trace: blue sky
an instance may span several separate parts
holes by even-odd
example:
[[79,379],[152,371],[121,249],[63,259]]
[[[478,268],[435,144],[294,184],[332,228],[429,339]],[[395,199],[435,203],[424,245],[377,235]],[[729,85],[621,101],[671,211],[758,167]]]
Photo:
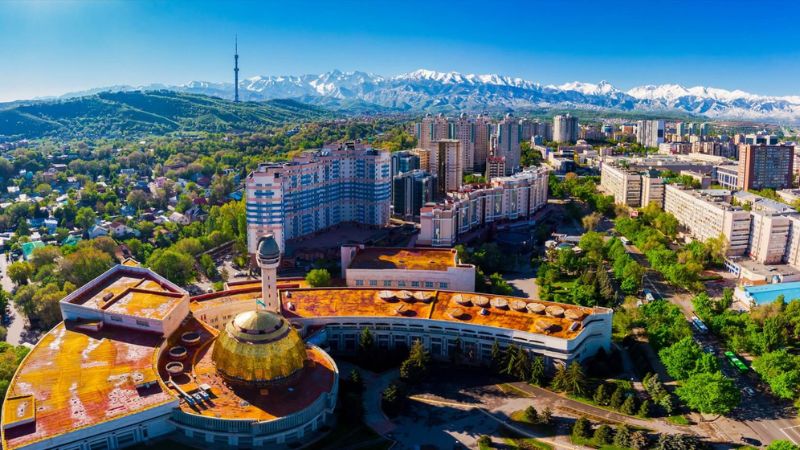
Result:
[[182,83],[193,80],[226,81],[231,80],[233,36],[239,33],[241,76],[318,73],[334,69],[361,70],[389,76],[419,68],[470,73],[500,73],[553,85],[576,80],[590,82],[606,80],[623,89],[644,84],[677,83],[690,86],[704,85],[771,95],[800,95],[800,27],[796,26],[800,3],[793,0],[729,1],[587,1],[582,0],[518,1],[427,0],[306,2],[294,1],[80,1],[0,0],[0,101],[37,97],[115,84]]

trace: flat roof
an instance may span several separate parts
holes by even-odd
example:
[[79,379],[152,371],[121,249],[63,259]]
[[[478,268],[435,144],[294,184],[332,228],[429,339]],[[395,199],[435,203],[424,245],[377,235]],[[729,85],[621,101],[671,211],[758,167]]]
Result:
[[427,270],[444,271],[457,265],[457,254],[455,250],[451,249],[419,248],[376,248],[358,249],[356,255],[350,264],[349,269],[389,269],[412,270]]
[[758,305],[772,302],[782,295],[785,303],[796,299],[800,299],[800,282],[786,282],[784,283],[778,283],[755,286],[745,286],[744,289],[748,296]]
[[25,400],[6,402],[3,407],[3,425],[13,427],[3,432],[4,448],[13,449],[165,404],[173,401],[174,397],[157,383],[145,388],[136,388],[152,374],[153,358],[161,340],[159,336],[111,326],[95,332],[76,329],[62,322],[41,338],[23,362],[9,385],[8,398],[28,398],[35,402],[35,419],[29,423],[13,426],[18,420],[18,409]]
[[[262,421],[266,421],[287,416],[308,407],[324,393],[332,391],[335,378],[335,369],[331,360],[321,351],[313,347],[307,348],[309,362],[299,374],[288,383],[269,387],[268,395],[264,395],[259,387],[234,386],[225,381],[218,373],[212,359],[215,331],[193,319],[182,326],[174,336],[179,336],[186,332],[194,331],[200,333],[202,344],[196,347],[187,347],[189,354],[182,361],[185,373],[171,379],[164,367],[169,360],[165,351],[159,361],[159,372],[163,380],[170,380],[185,393],[194,394],[202,384],[211,387],[211,402],[205,402],[202,407],[190,406],[186,401],[181,401],[179,408],[185,413],[217,418]],[[184,374],[188,372],[193,373],[193,378]]]
[[64,298],[64,302],[111,313],[160,320],[167,316],[185,297],[184,293],[168,284],[165,280],[161,280],[151,271],[128,265],[118,265],[96,279],[91,283],[97,283],[84,290],[75,291],[75,295]]
[[[582,327],[571,330],[572,323],[583,321],[586,316],[596,313],[595,309],[585,307],[506,296],[496,296],[488,294],[445,291],[407,291],[413,293],[426,292],[433,296],[429,303],[418,301],[409,303],[402,301],[386,301],[380,298],[381,289],[334,288],[332,289],[301,289],[282,292],[283,313],[287,317],[298,317],[363,316],[429,319],[508,329],[568,339],[574,338],[582,331]],[[566,317],[552,317],[548,315],[532,313],[526,309],[519,311],[512,309],[511,305],[515,300],[526,304],[538,304],[545,308],[553,306],[578,314],[581,320],[572,320]],[[481,307],[475,305],[478,296],[490,299],[504,299],[508,306],[501,308],[486,305],[487,315],[481,315]],[[466,305],[456,302],[456,294],[469,300]],[[456,318],[451,313],[458,308],[463,313]]]

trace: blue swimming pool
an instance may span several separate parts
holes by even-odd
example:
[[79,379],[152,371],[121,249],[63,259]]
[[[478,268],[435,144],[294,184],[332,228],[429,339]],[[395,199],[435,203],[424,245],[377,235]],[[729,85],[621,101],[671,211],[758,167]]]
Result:
[[800,299],[800,282],[789,282],[785,283],[779,283],[756,286],[748,286],[743,289],[754,302],[759,305],[773,302],[778,296],[783,295],[786,302],[790,301],[794,299]]

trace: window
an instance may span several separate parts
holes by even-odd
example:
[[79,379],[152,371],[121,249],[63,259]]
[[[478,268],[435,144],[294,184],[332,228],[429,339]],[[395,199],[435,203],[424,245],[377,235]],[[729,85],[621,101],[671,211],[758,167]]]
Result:
[[397,284],[399,288],[400,287],[406,287],[406,282],[401,280],[399,280]]
[[412,281],[411,284],[412,287],[418,287],[420,286],[420,282],[418,281]]
[[356,287],[357,286],[363,286],[364,284],[363,280],[355,280]]
[[444,282],[440,282],[439,284],[439,288],[442,289],[448,289],[448,283]]
[[390,280],[384,280],[383,282],[383,286],[386,287],[391,287],[392,285],[392,281]]
[[145,320],[138,320],[137,318],[136,323],[137,325],[145,327],[149,327],[149,322],[148,322]]
[[377,286],[377,280],[369,280],[369,285],[372,286]]
[[434,286],[433,282],[427,281],[425,283],[425,288],[433,288]]
[[121,322],[124,320],[121,317],[117,316],[110,316],[110,320],[117,322]]

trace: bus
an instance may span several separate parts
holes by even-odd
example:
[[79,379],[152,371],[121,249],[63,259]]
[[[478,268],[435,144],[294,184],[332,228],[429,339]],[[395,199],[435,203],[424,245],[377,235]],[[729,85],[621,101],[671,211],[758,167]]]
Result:
[[747,373],[749,369],[740,359],[737,355],[730,351],[726,351],[724,354],[734,368],[741,373]]
[[696,316],[692,316],[691,320],[692,324],[699,333],[705,334],[709,331],[706,325]]

